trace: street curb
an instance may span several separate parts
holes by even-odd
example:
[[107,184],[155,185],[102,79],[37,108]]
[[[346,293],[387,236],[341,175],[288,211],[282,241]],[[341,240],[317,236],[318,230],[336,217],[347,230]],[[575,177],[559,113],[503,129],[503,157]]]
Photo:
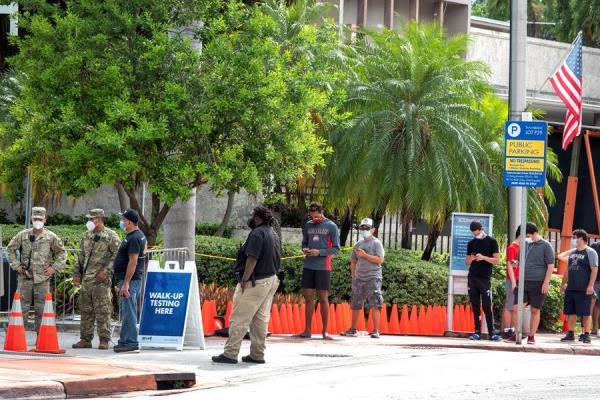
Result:
[[0,398],[39,398],[60,399],[78,397],[103,396],[131,392],[183,389],[189,389],[197,383],[195,373],[191,372],[167,371],[168,372],[133,374],[109,377],[86,379],[71,379],[21,383],[15,384],[11,383],[9,387],[0,387]]
[[40,398],[49,399],[62,399],[66,398],[63,384],[61,382],[53,381],[40,381],[36,382],[16,383],[12,382],[8,387],[4,386],[0,386],[0,398],[5,399],[26,399],[31,398],[42,399]]
[[546,348],[533,345],[505,345],[483,344],[441,343],[427,343],[391,344],[391,346],[405,347],[416,348],[414,347],[431,348],[449,348],[493,351],[515,352],[536,353],[546,354],[571,355],[600,356],[600,348],[572,347],[560,347]]

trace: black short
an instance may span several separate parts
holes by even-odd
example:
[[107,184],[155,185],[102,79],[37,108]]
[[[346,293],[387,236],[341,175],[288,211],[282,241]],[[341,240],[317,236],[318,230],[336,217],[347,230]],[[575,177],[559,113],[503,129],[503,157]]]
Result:
[[303,271],[301,284],[304,289],[330,290],[330,271],[320,270],[306,269],[306,267]]
[[588,295],[583,291],[566,291],[564,297],[564,308],[563,312],[567,315],[575,315],[581,317],[586,317],[591,315],[591,306],[593,295]]
[[[543,305],[546,295],[542,293],[543,281],[535,281],[525,280],[524,287],[524,304],[528,304],[532,307],[537,309],[541,309]],[[521,283],[519,282],[516,287],[514,293],[514,304],[518,304],[518,287]]]

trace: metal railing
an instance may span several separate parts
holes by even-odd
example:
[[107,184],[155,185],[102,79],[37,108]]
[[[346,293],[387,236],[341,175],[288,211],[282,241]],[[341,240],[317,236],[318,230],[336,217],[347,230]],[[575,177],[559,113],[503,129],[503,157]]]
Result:
[[[64,272],[58,272],[50,279],[50,290],[53,294],[55,306],[55,311],[57,324],[67,325],[79,325],[80,319],[79,300],[78,302],[79,290],[72,285],[72,273]],[[17,275],[4,261],[5,248],[0,246],[0,253],[2,261],[2,279],[0,281],[0,286],[3,290],[0,300],[0,321],[7,321],[12,304],[14,293],[18,288],[18,284]],[[177,261],[182,264],[191,259],[191,252],[186,248],[176,248],[172,249],[152,249],[147,251],[146,256],[146,268],[149,260],[159,260],[161,263],[167,261]],[[66,249],[69,258],[78,256],[78,249]],[[115,309],[113,310],[116,324],[118,327],[118,302],[113,302]],[[141,305],[142,296],[138,298],[138,310]],[[113,292],[113,299],[117,294],[116,289]],[[29,322],[33,321],[32,315],[30,315]],[[29,312],[33,314],[33,306]]]

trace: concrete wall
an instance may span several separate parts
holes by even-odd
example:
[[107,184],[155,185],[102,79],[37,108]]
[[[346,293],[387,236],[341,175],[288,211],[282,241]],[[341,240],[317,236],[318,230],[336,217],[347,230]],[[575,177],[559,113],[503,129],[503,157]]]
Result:
[[[103,208],[108,215],[120,212],[117,192],[113,186],[105,185],[95,192],[77,199],[62,197],[58,202],[44,204],[50,213],[58,212],[75,216],[84,214],[91,208]],[[227,195],[217,196],[206,186],[197,191],[196,200],[196,221],[203,223],[220,223],[226,208],[227,200]],[[230,224],[236,226],[244,226],[253,207],[263,201],[262,196],[254,196],[243,192],[236,195]],[[12,205],[0,196],[0,209],[6,210],[11,218],[22,212],[20,204]],[[150,196],[146,195],[146,210],[150,210]],[[140,192],[137,198],[141,201],[142,196]]]
[[[549,112],[550,116],[564,120],[565,107],[555,94],[549,82],[544,83],[565,55],[569,48],[570,44],[533,38],[528,38],[527,57],[527,85],[529,101]],[[477,28],[471,28],[470,32],[471,42],[467,55],[469,59],[482,61],[488,65],[491,72],[490,81],[501,95],[506,93],[509,81],[509,34]],[[593,114],[600,112],[600,49],[594,49],[585,47],[583,52],[584,98],[584,124],[593,124]],[[543,88],[536,94],[534,94],[543,84]]]

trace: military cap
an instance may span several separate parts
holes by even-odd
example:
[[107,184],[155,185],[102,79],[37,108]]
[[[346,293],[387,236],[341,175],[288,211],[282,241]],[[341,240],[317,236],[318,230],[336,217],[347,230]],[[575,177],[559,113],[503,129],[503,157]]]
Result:
[[31,211],[31,218],[45,218],[46,216],[46,209],[42,207],[33,207]]
[[86,214],[86,218],[92,218],[101,217],[105,217],[105,214],[103,209],[93,209],[89,210],[88,214]]

